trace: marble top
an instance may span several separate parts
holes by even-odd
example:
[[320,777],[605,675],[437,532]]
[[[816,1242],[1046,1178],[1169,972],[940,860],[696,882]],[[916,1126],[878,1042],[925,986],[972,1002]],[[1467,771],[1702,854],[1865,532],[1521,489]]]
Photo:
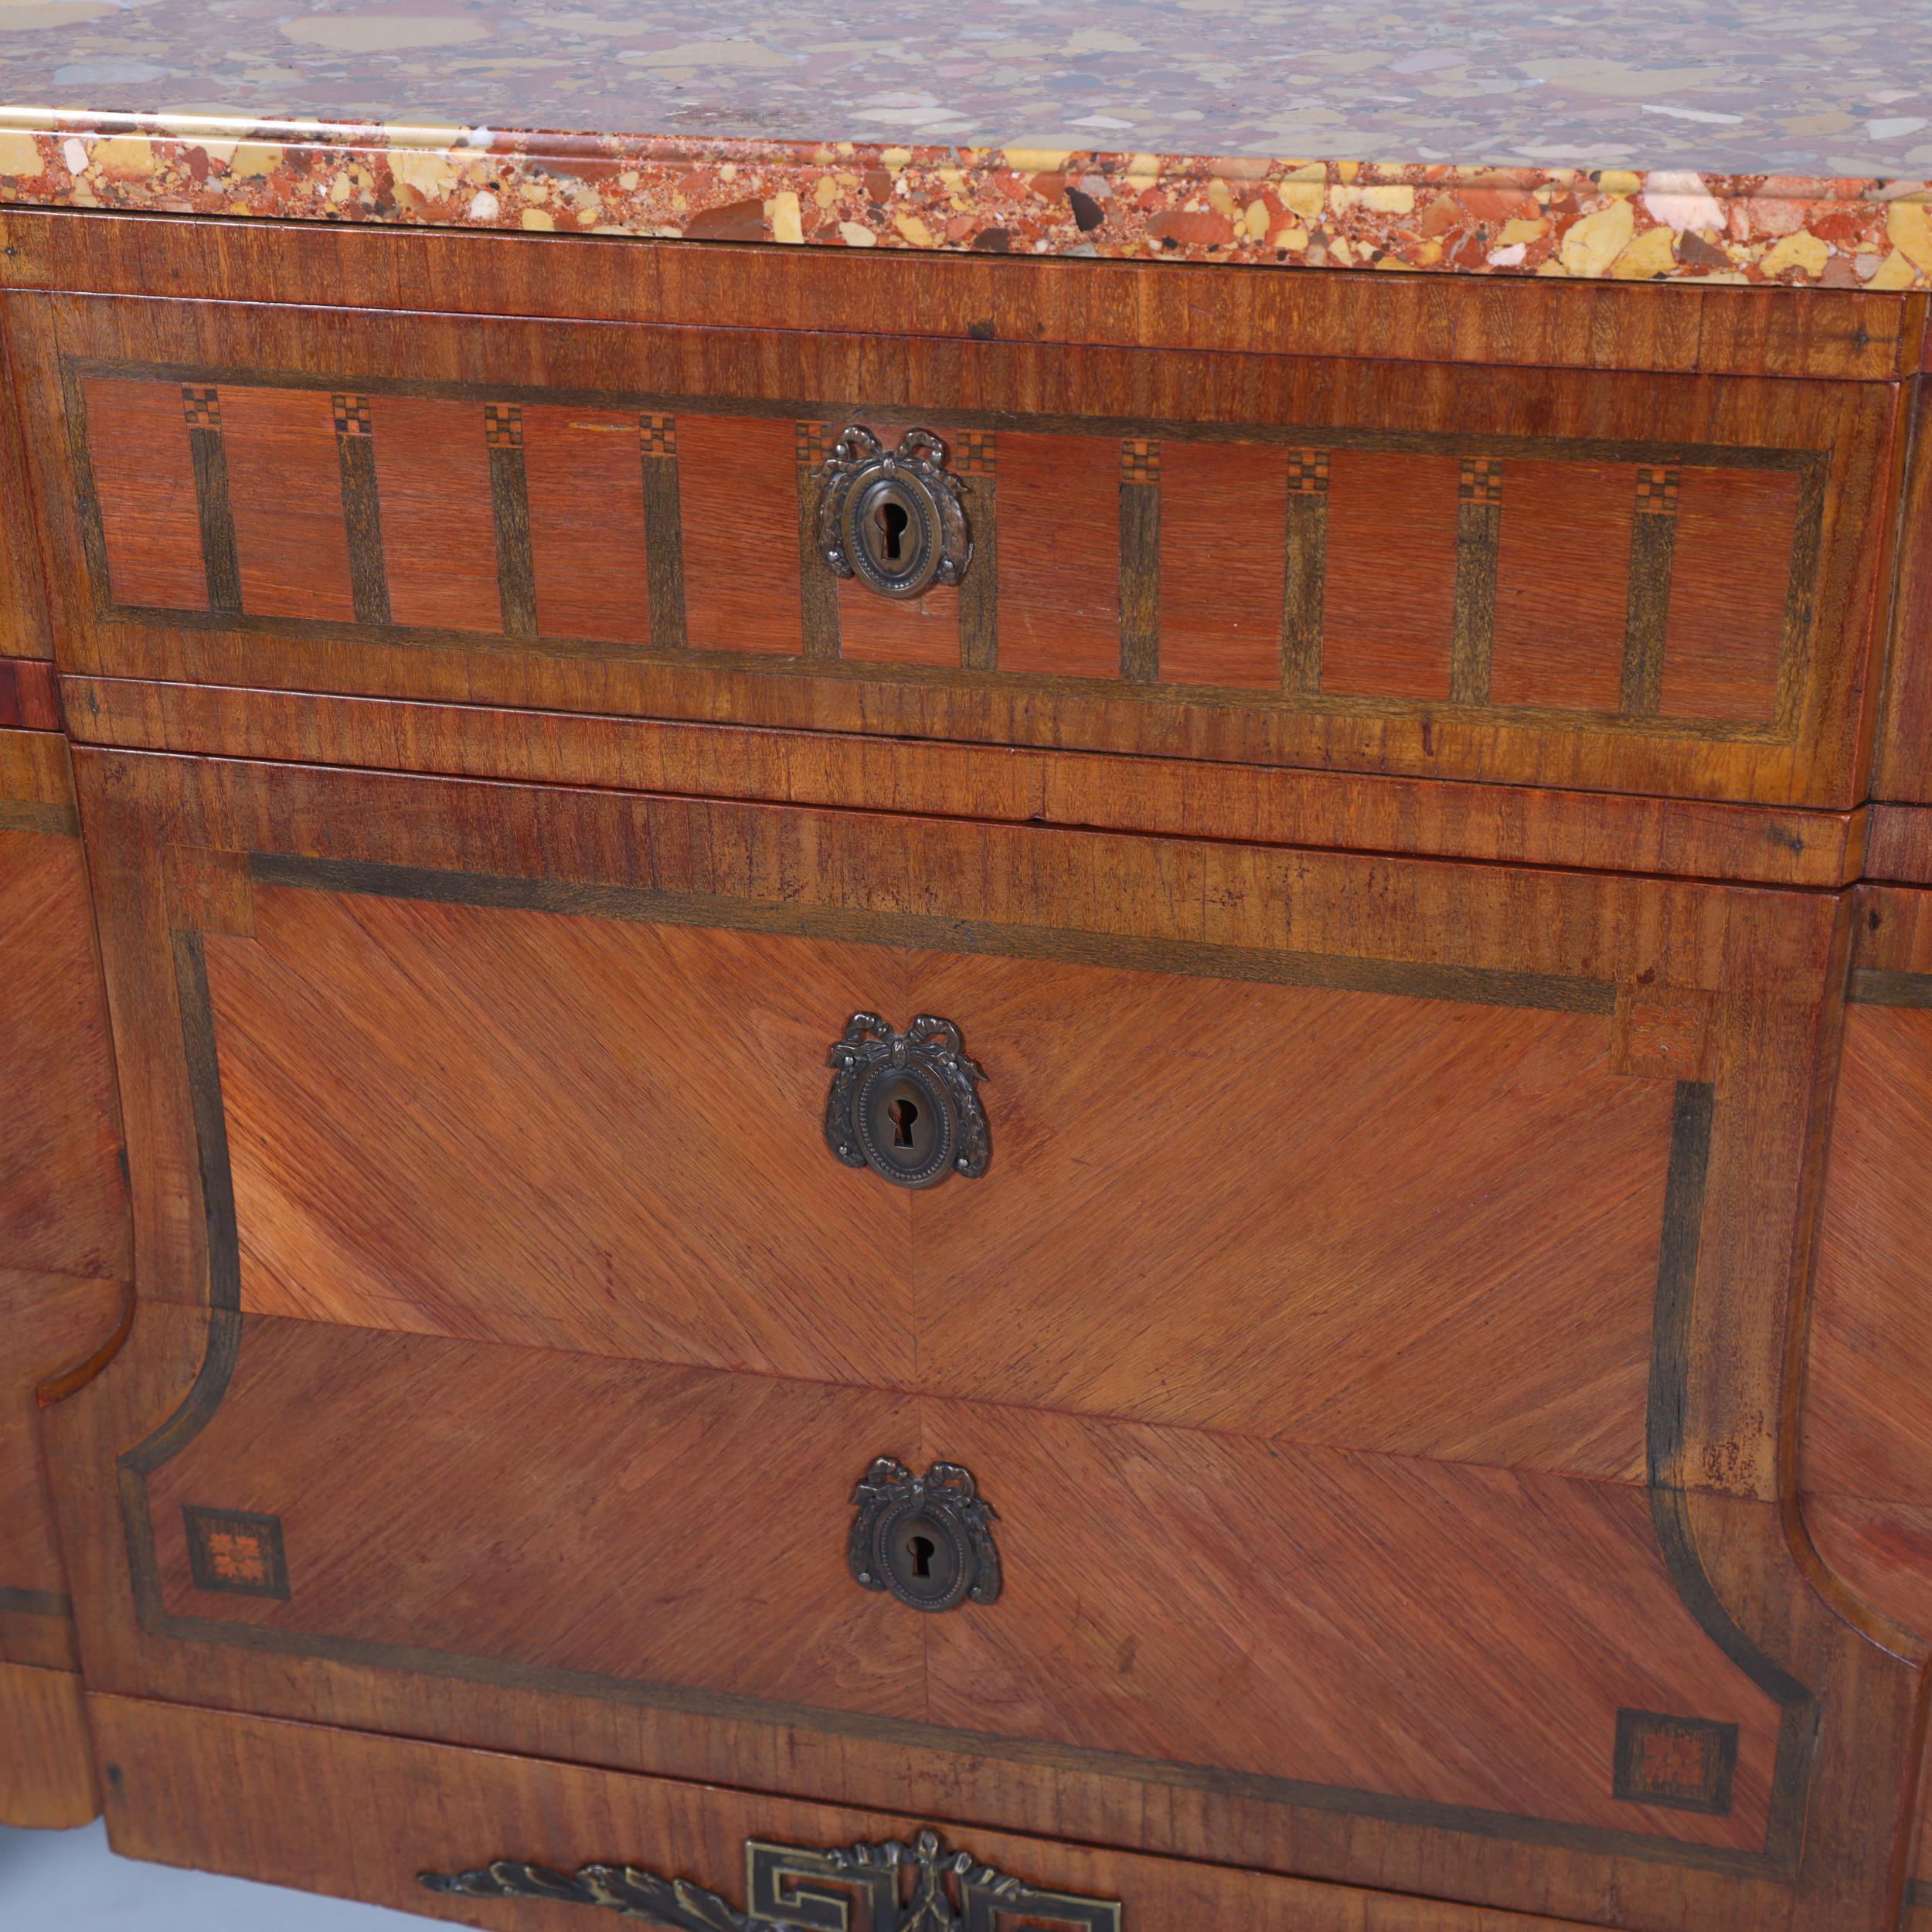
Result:
[[987,0],[779,8],[767,0],[0,0],[0,201],[798,242],[1661,279],[1747,279],[1886,287],[1932,283],[1932,45],[1920,0],[1634,0],[1529,5],[1522,0]]

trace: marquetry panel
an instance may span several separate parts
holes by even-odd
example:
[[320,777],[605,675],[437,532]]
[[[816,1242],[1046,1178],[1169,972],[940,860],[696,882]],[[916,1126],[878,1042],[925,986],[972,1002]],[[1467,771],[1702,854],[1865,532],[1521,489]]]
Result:
[[[1801,485],[1798,472],[1434,454],[1355,444],[1293,454],[1275,443],[1001,434],[999,542],[978,567],[996,579],[992,664],[1009,672],[1211,689],[1275,702],[1299,679],[1319,696],[1770,724],[1792,630]],[[734,416],[378,396],[350,398],[343,437],[318,391],[179,385],[187,423],[220,458],[220,497],[211,502],[205,473],[199,514],[179,474],[162,509],[110,464],[95,492],[114,605],[232,609],[235,621],[279,615],[352,622],[350,537],[368,549],[362,569],[386,577],[394,625],[649,647],[653,597],[647,480],[672,469],[679,564],[668,595],[692,648],[961,671],[971,668],[959,590],[945,586],[900,604],[823,574],[811,515],[829,426]],[[137,444],[168,413],[174,386],[90,378],[105,429]],[[359,522],[337,442],[366,433],[374,451],[373,528]],[[194,568],[205,551],[238,560],[238,603]],[[1325,515],[1314,539],[1294,527],[1312,478]],[[991,476],[967,498],[991,535]],[[987,432],[958,431],[969,476]],[[155,454],[181,468],[172,420]],[[1294,619],[1318,610],[1311,639],[1297,638]],[[889,447],[910,423],[875,424]]]
[[[825,1853],[860,1845],[911,1846],[932,1830],[945,1865],[976,1876],[980,1906],[995,1884],[1024,1883],[1044,1910],[1024,1917],[1044,1932],[1218,1926],[1292,1927],[1294,1932],[1582,1932],[1573,1920],[1475,1906],[1060,1841],[1046,1814],[1012,1832],[949,1822],[959,1803],[920,1811],[901,1791],[865,1811],[493,1751],[454,1747],[318,1724],[287,1725],[222,1711],[96,1696],[87,1713],[106,1755],[124,1771],[108,1792],[114,1839],[126,1856],[167,1859],[304,1889],[335,1891],[407,1913],[430,1905],[420,1874],[473,1869],[505,1848],[565,1872],[593,1860],[627,1861],[659,1876],[677,1875],[694,1910],[748,1908],[747,1862],[753,1846],[768,1869],[810,1866],[764,1900],[764,1924],[818,1925],[830,1910],[862,1910],[876,1866],[849,1879],[827,1872]],[[566,1907],[491,1901],[457,1908],[499,1924],[571,1923]],[[311,1796],[291,1808],[279,1795],[294,1788]],[[992,1922],[1019,1924],[1019,1915],[1000,1909]]]
[[[1486,399],[1481,379],[1407,364],[1378,373],[1280,356],[1232,373],[1208,361],[1034,366],[1027,349],[906,345],[887,359],[836,338],[794,337],[770,357],[631,332],[468,323],[461,352],[431,325],[403,348],[346,317],[267,363],[266,341],[287,323],[128,314],[111,302],[68,298],[28,337],[41,406],[64,417],[69,477],[43,478],[74,560],[77,624],[98,632],[77,668],[278,683],[621,710],[1668,791],[1840,801],[1847,794],[1877,552],[1883,400],[1850,386],[1649,378],[1641,396],[1585,375],[1540,372]],[[831,573],[815,531],[820,466],[843,423],[862,420],[891,442],[908,425],[933,428],[961,480],[975,552],[962,583],[896,606]],[[292,651],[295,625],[337,648],[283,669],[243,637]],[[308,518],[333,524],[314,544],[274,540]]]
[[1121,662],[1121,452],[1117,441],[1008,432],[999,436],[1001,532],[997,585],[1000,613],[998,662],[1010,672],[1105,679],[1117,676]]
[[104,378],[87,382],[83,389],[89,423],[90,475],[99,512],[107,595],[117,604],[174,610],[207,610],[211,604],[189,431],[179,386],[163,383]]
[[[247,1318],[225,1386],[204,1388],[191,1438],[148,1469],[132,1523],[136,1584],[177,1634],[393,1668],[424,1650],[488,1679],[519,1670],[649,1697],[675,1686],[719,1716],[798,1705],[806,1723],[854,1712],[921,1725],[931,1743],[980,1732],[975,1749],[1052,1747],[1070,1764],[1120,1757],[1350,1794],[1742,1849],[1763,1843],[1779,1753],[1778,1703],[1731,1662],[1679,1598],[1638,1488],[1282,1445],[798,1383]],[[879,1453],[971,1467],[995,1509],[1004,1587],[997,1603],[927,1619],[853,1583],[845,1557],[853,1485]],[[1669,1712],[1735,1732],[1735,1775],[1722,1803],[1682,1808],[1611,1790],[1620,1712]],[[1365,1681],[1404,1713],[1400,1727],[1362,1721]]]
[[[1917,1673],[1798,1563],[1784,1511],[1805,1199],[1838,964],[1836,909],[1817,894],[867,812],[90,751],[80,759],[112,994],[141,1059],[128,1083],[147,1298],[122,1357],[52,1420],[90,1672],[101,1689],[726,1779],[1019,1816],[1050,1783],[1056,1835],[1406,1884],[1519,1905],[1536,1889],[1573,1908],[1646,1876],[1729,1932],[1794,1872],[1863,1912],[1896,1870],[1853,1817],[1906,1778]],[[993,1147],[986,1172],[910,1196],[835,1161],[823,1141],[829,1039],[857,1010],[947,1012],[983,1070]],[[998,1600],[920,1620],[844,1570],[853,1486],[875,1455],[964,1461],[997,1514],[1005,1586]]]
[[[1808,1492],[1932,1508],[1932,1247],[1924,1237],[1927,1181],[1932,1171],[1932,892],[1866,886],[1856,893],[1851,988],[1821,1205],[1817,1277],[1814,1291],[1801,1481]],[[1927,1561],[1927,1589],[1932,1589],[1932,1555],[1919,1551],[1913,1560]]]
[[905,1010],[906,968],[893,951],[817,939],[257,885],[248,934],[199,934],[234,1185],[243,1307],[267,1313],[855,1382],[913,1379],[909,1199],[836,1165],[822,1145],[826,1049],[855,1010]]
[[1508,463],[1509,491],[1497,539],[1494,630],[1490,668],[1490,701],[1498,706],[1542,706],[1601,713],[1619,709],[1631,625],[1632,529],[1644,485],[1640,476],[1634,488],[1628,470],[1601,464],[1529,461]]
[[1635,1478],[1643,1468],[1643,1413],[1674,1100],[1669,1083],[1620,1078],[1604,1013],[1436,997],[1425,977],[1407,994],[1239,983],[1097,966],[917,954],[910,962],[910,1009],[956,1017],[988,1067],[1001,1165],[996,1184],[914,1198],[918,1357],[923,1385],[939,1392],[1262,1435]]
[[[773,919],[726,896],[599,896],[168,845],[160,854],[182,1008],[226,1153],[240,1306],[252,1312],[959,1394],[1276,1437],[1637,1478],[1643,1470],[1643,1420],[1679,1083],[1709,1079],[1719,1013],[1716,992],[1553,975],[1461,974],[1183,949],[1121,971],[1105,943],[1067,933],[1055,961],[989,928],[965,951],[906,951],[889,924],[820,937],[824,916]],[[855,1011],[947,1015],[988,1070],[998,1164],[988,1184],[906,1196],[832,1162],[823,1144],[826,1046]],[[1227,1042],[1221,1053],[1176,1054],[1176,1038]]]
[[1284,677],[1283,624],[1289,567],[1285,549],[1290,464],[1278,449],[1256,444],[1211,444],[1170,439],[1163,445],[1159,501],[1158,661],[1162,680],[1175,683],[1267,691],[1279,689]]
[[379,394],[368,401],[378,527],[356,532],[378,549],[391,620],[397,627],[501,633],[505,628],[491,446],[486,440],[487,403]]
[[678,503],[683,567],[682,609],[685,642],[693,650],[798,656],[805,647],[800,594],[803,562],[796,427],[790,420],[685,413],[677,417]]
[[[1799,1466],[1804,1523],[1825,1562],[1859,1596],[1920,1642],[1932,1641],[1932,1251],[1925,1239],[1927,1178],[1932,1175],[1932,892],[1865,886],[1854,896],[1850,994],[1821,1202]],[[1932,1906],[1932,1776],[1921,1774],[1913,1894]]]
[[[1707,1845],[1761,1845],[1776,1772],[1780,1715],[1775,1701],[1733,1668],[1677,1597],[1638,1489],[1522,1473],[1232,1439],[934,1400],[923,1409],[924,1451],[972,1468],[997,1509],[1005,1593],[993,1614],[934,1618],[927,1644],[933,1718],[963,1726],[993,1713],[1002,1732],[1045,1741],[1438,1801],[1481,1812],[1570,1820]],[[1621,1713],[1682,1713],[1704,1724],[1735,1727],[1735,1776],[1722,1801],[1692,1808],[1655,1802],[1657,1788],[1613,1789]]]
[[[170,917],[198,934],[234,1192],[242,1306],[265,1313],[900,1386],[1425,1453],[1637,1475],[1674,1079],[1706,1077],[1702,1055],[1625,1066],[1605,993],[1585,984],[1441,998],[1427,973],[1377,992],[1141,971],[929,952],[652,921],[648,900],[620,917],[356,891],[357,879],[259,861],[257,882],[168,848]],[[907,1197],[831,1164],[821,1142],[825,1048],[855,1010],[954,1016],[995,1080],[998,1185]],[[1174,1056],[1175,1033],[1242,1043],[1224,1055]],[[1050,1338],[1029,1318],[1043,1293],[1068,1311]],[[1561,1394],[1546,1387],[1551,1349],[1566,1362]],[[1711,1000],[1680,1013],[1700,1039]],[[1427,1328],[1406,1333],[1406,1311],[1427,1301]],[[1362,1135],[1382,1142],[1372,1168],[1357,1158]]]
[[876,1457],[917,1437],[910,1401],[866,1390],[250,1318],[228,1385],[191,1444],[158,1468],[145,1488],[143,1555],[168,1615],[253,1631],[335,1641],[379,1665],[419,1645],[501,1667],[529,1665],[754,1699],[909,1717],[923,1714],[921,1620],[850,1582],[844,1550],[852,1487]]
[[558,637],[592,637],[644,646],[651,641],[651,570],[664,563],[651,553],[647,486],[655,470],[677,461],[675,442],[665,447],[665,430],[631,412],[536,404],[522,410],[523,453],[536,626],[540,633]]
[[231,387],[222,398],[221,426],[243,611],[266,615],[351,623],[357,615],[351,563],[348,498],[342,485],[338,408],[324,393]]
[[1666,715],[1770,723],[1777,714],[1780,679],[1794,629],[1791,603],[1803,590],[1804,573],[1793,568],[1800,532],[1801,478],[1791,471],[1723,470],[1686,465],[1682,471],[1663,644],[1661,708]]

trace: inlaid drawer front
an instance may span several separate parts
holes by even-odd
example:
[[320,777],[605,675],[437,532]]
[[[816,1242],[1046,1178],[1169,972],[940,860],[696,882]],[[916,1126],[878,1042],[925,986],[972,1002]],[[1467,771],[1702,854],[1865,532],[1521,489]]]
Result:
[[[402,325],[325,312],[49,298],[22,301],[42,491],[59,533],[63,660],[78,670],[1298,763],[1824,804],[1852,802],[1891,393],[1874,386],[1445,368],[800,336],[770,338],[414,316]],[[867,495],[866,453],[940,481]]]
[[1723,1926],[1807,1873],[1861,1899],[1887,1883],[1882,1845],[1837,1820],[1907,1762],[1915,1675],[1813,1595],[1784,1539],[1779,1439],[1818,1059],[1832,1032],[1836,906],[1801,893],[134,754],[80,755],[113,998],[127,1033],[148,1301],[121,1363],[58,1417],[101,1688],[580,1755],[607,1762],[1015,1820],[1022,1767],[1051,1766],[1070,1835],[1389,1883],[1505,1838],[1513,1858],[1458,1882],[1499,1906],[1584,1896],[1660,1864]]
[[[1054,1841],[1044,1822],[1026,1835],[962,1825],[887,1805],[866,1811],[485,1751],[100,1696],[89,1713],[105,1757],[117,1767],[109,1806],[115,1841],[134,1857],[165,1854],[195,1866],[488,1925],[599,1928],[636,1919],[693,1932],[764,1932],[848,1925],[862,1932],[1175,1932],[1207,1925],[1277,1927],[1295,1932],[1566,1932],[1568,1922],[1277,1877],[1221,1863],[1180,1862]],[[292,1787],[328,1796],[324,1804],[288,1807],[280,1795]]]

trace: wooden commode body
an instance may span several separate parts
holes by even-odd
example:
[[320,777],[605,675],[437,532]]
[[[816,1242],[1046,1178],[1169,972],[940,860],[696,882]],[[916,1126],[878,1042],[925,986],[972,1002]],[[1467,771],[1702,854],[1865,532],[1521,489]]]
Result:
[[[1240,255],[1298,207],[1284,174],[1222,259],[1164,213],[1109,260],[877,224],[906,247],[818,247],[866,192],[889,215],[929,159],[842,153],[745,201],[691,187],[676,233],[462,233],[532,206],[534,163],[461,193],[398,159],[299,219],[286,131],[257,166],[162,122],[70,131],[49,116],[0,144],[0,308],[9,372],[0,468],[0,1816],[43,1825],[106,1815],[120,1850],[530,1932],[601,1921],[874,1931],[1879,1932],[1932,1926],[1924,1754],[1932,1588],[1932,459],[1923,434],[1932,243],[1883,202],[1903,270],[1683,278],[1593,267],[1559,230],[1549,274],[1426,274],[1426,192],[1380,270]],[[1109,239],[1094,165],[1060,157],[1053,219]]]

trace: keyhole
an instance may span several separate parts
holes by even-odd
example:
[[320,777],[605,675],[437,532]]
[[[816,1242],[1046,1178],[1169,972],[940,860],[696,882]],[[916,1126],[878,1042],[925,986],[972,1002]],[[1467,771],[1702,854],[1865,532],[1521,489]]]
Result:
[[893,1127],[895,1146],[910,1148],[913,1145],[912,1129],[918,1117],[919,1110],[916,1104],[902,1097],[893,1100],[888,1107],[887,1113]]
[[879,506],[875,513],[881,532],[883,557],[886,563],[896,564],[902,561],[902,540],[910,521],[907,512],[902,505],[889,500]]
[[930,1563],[937,1546],[930,1538],[920,1535],[909,1539],[908,1549],[913,1560],[913,1573],[915,1579],[929,1579],[930,1575]]

